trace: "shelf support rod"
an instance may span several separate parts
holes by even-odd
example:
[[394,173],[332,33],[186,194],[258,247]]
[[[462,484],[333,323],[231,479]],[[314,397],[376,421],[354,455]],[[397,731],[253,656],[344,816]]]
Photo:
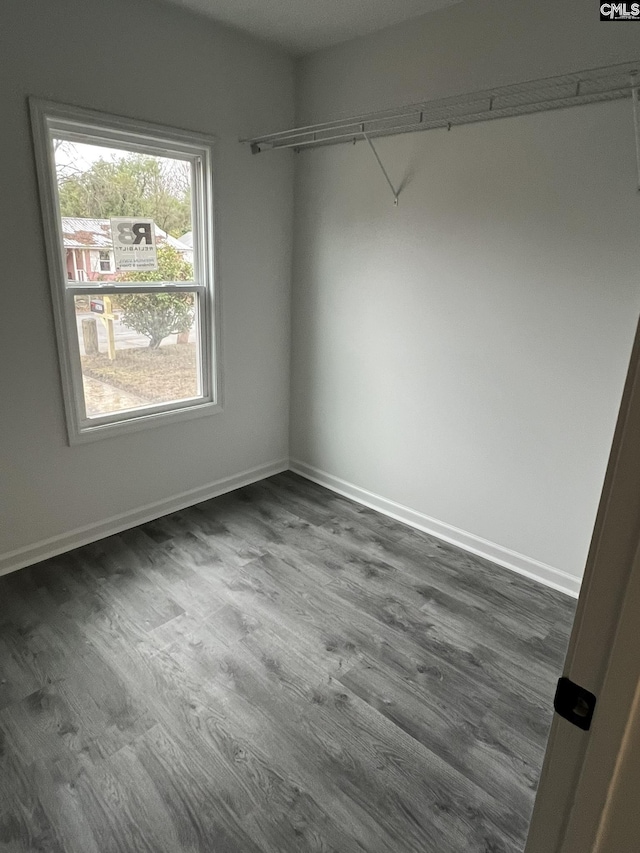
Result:
[[635,137],[637,174],[638,192],[640,192],[640,89],[637,72],[631,73],[631,91]]
[[381,160],[377,151],[367,133],[362,129],[362,135],[368,143],[387,182],[394,196],[394,206],[398,206],[398,194]]

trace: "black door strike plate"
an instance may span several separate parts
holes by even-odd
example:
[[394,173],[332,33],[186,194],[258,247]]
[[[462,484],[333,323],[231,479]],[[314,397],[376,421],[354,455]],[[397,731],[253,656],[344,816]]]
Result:
[[582,730],[589,731],[597,699],[595,695],[565,677],[561,677],[558,682],[554,702],[554,709],[561,716]]

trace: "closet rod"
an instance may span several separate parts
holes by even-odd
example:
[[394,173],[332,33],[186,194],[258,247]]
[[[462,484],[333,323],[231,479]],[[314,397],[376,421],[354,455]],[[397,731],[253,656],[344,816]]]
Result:
[[632,75],[640,73],[640,60],[505,86],[447,98],[422,102],[398,108],[373,112],[338,120],[300,127],[240,140],[250,145],[253,153],[282,148],[303,149],[423,130],[442,128],[505,117],[522,115],[586,104],[632,97]]

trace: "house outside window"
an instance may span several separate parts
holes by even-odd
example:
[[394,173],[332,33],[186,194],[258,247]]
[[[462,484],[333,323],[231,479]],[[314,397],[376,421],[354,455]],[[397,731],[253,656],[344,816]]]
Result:
[[[218,342],[214,271],[214,231],[212,193],[212,141],[202,136],[46,102],[32,101],[32,118],[69,438],[74,443],[210,413],[220,409]],[[190,240],[182,244],[179,237],[188,233]]]

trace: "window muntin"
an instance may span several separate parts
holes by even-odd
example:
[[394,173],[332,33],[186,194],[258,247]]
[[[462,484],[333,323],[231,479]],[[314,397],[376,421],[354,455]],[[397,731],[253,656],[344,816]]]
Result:
[[[211,184],[211,142],[196,136],[75,109],[35,103],[32,107],[57,326],[70,441],[77,441],[200,413],[218,409],[215,343]],[[125,234],[136,219],[145,241],[153,229],[156,269],[121,267],[111,231],[124,221]],[[178,240],[183,227],[190,239],[189,245]],[[126,192],[137,183],[145,192]]]

